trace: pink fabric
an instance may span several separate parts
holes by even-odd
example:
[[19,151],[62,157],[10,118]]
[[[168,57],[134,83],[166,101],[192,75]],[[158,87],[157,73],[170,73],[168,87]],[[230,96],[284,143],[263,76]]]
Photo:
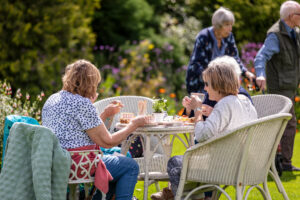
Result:
[[[96,166],[92,166],[92,168],[90,172],[91,175],[95,174],[95,186],[104,193],[107,193],[109,188],[109,181],[113,180],[113,178],[108,170],[107,170],[105,165],[101,159],[98,163],[97,168],[94,167]],[[95,145],[88,145],[90,146],[78,147],[80,148],[66,149],[69,151],[77,151],[92,150],[99,149],[99,146]],[[82,156],[76,153],[74,154],[73,154],[71,158],[77,163],[80,161],[81,157]],[[95,159],[97,155],[96,156],[94,152],[91,152],[88,156],[88,157],[92,163],[94,159]],[[81,175],[81,171],[83,171],[79,169],[77,173],[78,178],[79,177],[83,177],[83,175]],[[83,166],[85,167],[83,168],[88,169],[89,167],[89,165],[87,164]],[[70,169],[75,170],[75,166],[73,164]],[[83,162],[87,160],[83,159]]]
[[98,164],[95,176],[95,179],[94,183],[97,188],[104,193],[107,193],[109,188],[109,181],[113,180],[113,178],[108,170],[107,170],[105,165],[101,159],[100,162]]

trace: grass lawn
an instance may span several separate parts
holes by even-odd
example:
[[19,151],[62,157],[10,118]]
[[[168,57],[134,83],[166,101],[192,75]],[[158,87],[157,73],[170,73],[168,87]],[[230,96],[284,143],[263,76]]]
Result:
[[[291,200],[300,200],[300,172],[283,172],[283,175],[281,176],[281,180],[286,191],[290,199]],[[294,148],[293,165],[300,167],[300,133],[297,133],[296,136]],[[279,200],[283,199],[282,195],[278,191],[275,184],[272,180],[269,180],[268,183],[272,199]],[[136,185],[134,194],[139,200],[143,200],[143,194],[144,182],[140,181]],[[182,155],[184,152],[184,148],[182,144],[175,140],[177,142],[174,144],[173,155]],[[262,195],[254,188],[250,194],[248,199],[254,200],[258,200],[263,199]],[[151,194],[157,192],[153,183],[149,188],[148,193],[148,199],[152,199],[150,197]],[[225,189],[234,200],[235,197],[235,190],[231,187]],[[162,188],[167,186],[167,182],[161,182],[160,187]],[[228,199],[222,194],[221,199]]]

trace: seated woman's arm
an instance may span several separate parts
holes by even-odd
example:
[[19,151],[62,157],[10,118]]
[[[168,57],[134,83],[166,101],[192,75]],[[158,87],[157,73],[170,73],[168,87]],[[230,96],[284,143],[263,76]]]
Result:
[[107,119],[108,121],[106,128],[109,129],[111,125],[113,118],[116,114],[120,112],[121,108],[125,106],[121,103],[121,101],[116,100],[118,101],[113,101],[108,105],[106,107],[102,113],[101,112],[100,116],[101,119],[104,123]]
[[134,131],[139,127],[144,125],[147,121],[147,117],[142,116],[132,119],[129,125],[115,133],[114,134],[110,134],[103,123],[96,127],[86,130],[86,132],[93,142],[102,147],[106,148],[110,148],[119,144],[124,140]]

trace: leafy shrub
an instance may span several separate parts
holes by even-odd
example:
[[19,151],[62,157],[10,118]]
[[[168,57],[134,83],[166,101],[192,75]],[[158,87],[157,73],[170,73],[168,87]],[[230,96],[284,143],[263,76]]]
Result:
[[132,41],[136,39],[140,39],[140,36],[146,34],[147,30],[147,24],[151,19],[153,15],[153,10],[151,6],[144,0],[113,0],[115,1],[107,0],[101,0],[101,8],[97,9],[95,12],[92,23],[93,29],[97,36],[97,43],[98,45],[102,44],[109,45],[115,44],[119,46],[125,43],[125,41]]
[[0,8],[0,80],[7,79],[12,85],[13,89],[22,88],[34,94],[38,94],[42,88],[47,96],[53,92],[61,88],[61,75],[66,65],[78,58],[83,58],[91,60],[93,57],[91,51],[95,41],[95,36],[89,26],[94,8],[99,5],[99,1],[94,1],[90,0],[86,1],[80,0],[74,2],[70,0],[65,1],[57,0],[50,1],[44,0],[30,2],[24,1],[14,1],[2,0]]
[[44,96],[45,96],[43,92],[41,92],[38,96],[37,94],[36,100],[30,102],[31,98],[30,96],[27,92],[25,96],[23,96],[20,89],[17,90],[14,96],[12,96],[12,89],[9,83],[5,81],[3,82],[0,81],[0,114],[1,112],[0,121],[0,158],[2,158],[3,141],[4,121],[6,116],[9,115],[20,115],[33,117],[39,121],[41,120],[41,115],[40,104]]

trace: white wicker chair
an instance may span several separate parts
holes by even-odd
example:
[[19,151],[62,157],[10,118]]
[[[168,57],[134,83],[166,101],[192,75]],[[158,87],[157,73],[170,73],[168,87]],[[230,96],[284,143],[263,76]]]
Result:
[[266,191],[257,184],[265,182],[269,170],[272,162],[273,162],[278,144],[288,121],[291,117],[291,114],[281,113],[274,115],[268,116],[248,123],[233,131],[226,133],[202,143],[197,144],[186,151],[184,155],[179,187],[175,199],[177,200],[181,199],[185,183],[189,181],[194,182],[198,182],[203,184],[189,192],[185,199],[189,199],[190,195],[197,191],[205,189],[214,189],[219,191],[225,195],[228,199],[232,199],[220,185],[225,185],[225,187],[231,185],[236,187],[236,199],[241,200],[245,191],[245,186],[251,186],[247,191],[244,198],[247,199],[250,192],[255,187],[259,189],[265,199],[269,199]]
[[257,112],[259,118],[279,113],[289,113],[290,110],[292,106],[292,103],[290,99],[284,96],[275,94],[268,94],[264,95],[260,95],[252,96],[252,100]]
[[[75,200],[77,199],[76,188],[79,183],[84,183],[85,190],[85,194],[86,198],[88,196],[88,192],[89,186],[87,183],[92,183],[94,182],[94,178],[95,177],[91,176],[90,172],[93,166],[96,168],[100,159],[99,156],[96,156],[92,163],[87,156],[92,152],[93,152],[97,155],[101,153],[102,155],[102,153],[99,148],[99,150],[95,150],[75,151],[69,151],[70,155],[78,154],[81,155],[81,159],[77,164],[72,158],[72,166],[75,166],[75,170],[71,168],[69,180],[69,190],[70,188],[69,199],[71,200]],[[81,170],[80,177],[78,177],[78,171]],[[86,166],[90,167],[87,169],[84,167]]]
[[[153,100],[147,97],[139,96],[118,96],[116,97],[107,98],[96,102],[95,101],[94,105],[96,108],[99,115],[104,109],[107,105],[113,101],[117,100],[121,101],[124,105],[124,106],[121,110],[121,112],[130,112],[135,114],[136,116],[138,113],[138,102],[144,99],[147,103],[147,114],[149,114],[153,113],[152,104],[153,106]],[[168,178],[167,174],[165,172],[163,175],[160,173],[154,173],[161,170],[166,171],[166,162],[161,162],[165,160],[162,154],[163,150],[161,146],[160,145],[155,147],[151,146],[152,149],[157,148],[156,152],[156,156],[152,159],[151,163],[150,172],[153,172],[149,178],[150,182],[155,184],[157,191],[161,190],[160,189],[158,184],[157,181],[162,180],[167,180]],[[143,157],[139,158],[135,158],[135,159],[139,165],[140,169],[139,181],[140,180],[144,180],[144,161]],[[109,131],[113,132],[117,122],[119,122],[120,113],[114,117],[114,118],[111,125]],[[151,144],[155,145],[158,143],[158,139],[156,137],[152,137],[151,140]]]
[[[138,102],[142,100],[145,100],[147,103],[147,113],[149,114],[153,113],[152,104],[153,104],[153,100],[149,98],[141,96],[118,96],[116,97],[112,97],[103,99],[94,103],[95,108],[96,107],[98,114],[99,114],[104,111],[104,108],[113,101],[118,100],[120,100],[124,105],[124,106],[121,110],[121,112],[130,112],[135,114],[136,116],[138,112]],[[113,120],[109,130],[112,132],[114,129],[117,122],[119,122],[120,114],[120,113],[116,115]]]
[[[262,95],[252,96],[253,103],[257,111],[258,115],[259,118],[278,113],[289,113],[290,110],[292,106],[292,103],[290,99],[286,97],[281,95],[271,94],[265,94],[267,95]],[[288,196],[281,182],[275,167],[275,160],[274,160],[269,171],[269,176],[274,180],[279,191],[283,196],[285,200],[289,200]],[[267,178],[264,184],[264,188],[267,192],[267,195],[271,198],[268,190],[267,183]]]

